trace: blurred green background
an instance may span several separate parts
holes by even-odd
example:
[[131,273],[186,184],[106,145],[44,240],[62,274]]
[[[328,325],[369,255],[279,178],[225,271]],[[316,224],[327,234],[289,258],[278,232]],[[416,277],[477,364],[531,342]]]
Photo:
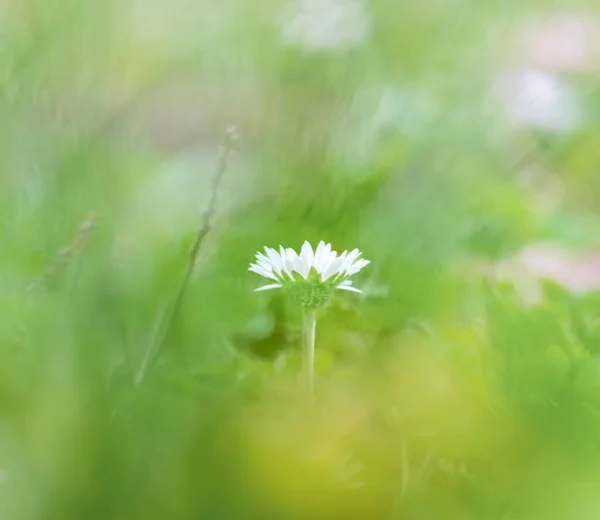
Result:
[[[154,519],[369,520],[385,519],[590,520],[600,516],[600,7],[595,1],[355,0],[4,0],[0,5],[0,514],[2,520]],[[262,280],[246,270],[257,249],[281,244],[298,249],[304,240],[331,242],[337,251],[358,247],[372,263],[355,280],[363,295],[341,292],[317,320],[317,403],[310,408],[298,388],[300,314],[279,292],[253,293]],[[181,307],[175,308],[191,247],[211,200],[216,202]],[[238,134],[217,191],[213,187],[229,124]]]

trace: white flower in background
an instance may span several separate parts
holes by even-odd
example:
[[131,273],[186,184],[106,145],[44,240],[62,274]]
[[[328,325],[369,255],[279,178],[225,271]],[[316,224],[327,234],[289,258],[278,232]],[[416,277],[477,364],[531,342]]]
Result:
[[251,264],[249,270],[275,282],[256,289],[258,291],[282,288],[290,293],[295,302],[305,307],[320,307],[328,300],[333,289],[337,289],[361,293],[361,291],[353,286],[349,278],[371,262],[361,258],[361,253],[357,248],[350,252],[346,251],[340,254],[332,250],[331,245],[321,241],[314,252],[312,246],[305,241],[299,255],[291,248],[284,249],[281,245],[278,252],[274,249],[265,247],[265,254],[258,252],[256,256],[256,263]]
[[284,44],[290,46],[298,46],[310,51],[319,51],[337,49],[349,49],[360,45],[366,40],[370,27],[370,20],[363,0],[289,0],[284,9],[281,24],[281,36]]
[[585,13],[561,13],[537,22],[528,24],[524,31],[524,42],[527,55],[531,61],[548,70],[559,71],[575,70],[579,71],[589,69],[597,64],[600,57],[600,23],[595,16]]
[[537,69],[524,69],[500,82],[500,94],[505,99],[508,115],[512,122],[518,125],[531,127],[546,131],[558,133],[566,133],[576,129],[582,124],[582,114],[579,97],[574,89],[553,75]]

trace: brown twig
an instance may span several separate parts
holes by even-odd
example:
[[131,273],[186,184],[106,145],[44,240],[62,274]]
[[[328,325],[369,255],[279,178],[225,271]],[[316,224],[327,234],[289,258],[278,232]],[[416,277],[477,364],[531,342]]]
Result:
[[[213,218],[216,210],[217,198],[222,178],[226,170],[228,159],[232,151],[233,145],[237,138],[235,126],[228,126],[226,130],[225,141],[220,148],[217,168],[211,184],[210,197],[206,210],[203,212],[197,233],[190,249],[186,270],[179,287],[168,322],[160,339],[156,339],[160,334],[153,334],[153,338],[148,345],[142,364],[136,378],[136,384],[142,383],[146,375],[152,369],[165,345],[178,316],[194,270],[204,237],[210,232]],[[156,340],[158,343],[155,349]]]
[[27,293],[44,288],[49,288],[59,280],[67,267],[84,251],[88,243],[90,237],[96,226],[97,220],[97,214],[91,213],[80,225],[72,241],[66,246],[61,249],[39,278],[32,283],[27,289]]
[[[29,308],[29,304],[33,295],[39,292],[54,289],[63,280],[67,269],[85,250],[97,223],[97,217],[96,213],[90,213],[79,226],[73,238],[69,244],[58,251],[58,253],[47,266],[42,273],[27,286],[22,296],[21,305],[23,309]],[[15,327],[14,340],[15,345],[22,347],[27,343],[27,327],[23,324]]]

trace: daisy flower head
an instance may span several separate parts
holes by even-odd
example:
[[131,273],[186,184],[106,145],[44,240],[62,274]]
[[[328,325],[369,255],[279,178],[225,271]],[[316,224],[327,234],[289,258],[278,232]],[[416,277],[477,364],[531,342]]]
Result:
[[315,249],[305,240],[299,254],[291,248],[279,247],[279,252],[269,247],[264,247],[265,253],[257,252],[255,263],[250,264],[249,270],[273,281],[274,282],[256,289],[256,291],[261,291],[280,288],[286,290],[297,304],[309,308],[317,308],[323,306],[329,299],[334,289],[338,289],[360,293],[360,290],[352,286],[352,282],[349,278],[371,263],[361,257],[361,252],[357,249],[339,254],[332,250],[331,244],[325,244],[322,240]]

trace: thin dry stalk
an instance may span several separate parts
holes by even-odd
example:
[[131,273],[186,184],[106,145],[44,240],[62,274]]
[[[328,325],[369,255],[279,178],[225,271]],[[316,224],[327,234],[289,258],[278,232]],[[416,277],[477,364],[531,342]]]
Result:
[[[97,215],[92,212],[85,218],[79,226],[71,242],[66,246],[60,249],[58,253],[52,261],[45,269],[42,274],[29,285],[23,295],[23,307],[27,307],[30,295],[38,291],[48,290],[57,286],[62,279],[68,266],[84,252],[88,244],[93,231],[96,227],[97,219]],[[16,346],[23,347],[27,342],[27,329],[25,325],[16,325],[13,339]]]
[[235,126],[230,126],[226,128],[225,142],[220,146],[218,165],[211,184],[210,197],[206,210],[203,212],[197,233],[190,249],[186,270],[178,289],[172,309],[162,335],[153,334],[153,339],[148,346],[141,366],[136,378],[136,384],[142,383],[145,377],[153,368],[163,350],[181,309],[184,298],[189,286],[204,238],[211,230],[212,222],[216,210],[218,193],[223,176],[227,168],[227,163],[237,137]]
[[83,253],[89,242],[92,232],[96,228],[97,216],[95,213],[91,213],[79,226],[76,233],[71,242],[60,250],[58,254],[43,272],[41,276],[28,287],[27,291],[32,292],[39,289],[48,289],[55,285],[59,282],[68,266],[78,257]]

